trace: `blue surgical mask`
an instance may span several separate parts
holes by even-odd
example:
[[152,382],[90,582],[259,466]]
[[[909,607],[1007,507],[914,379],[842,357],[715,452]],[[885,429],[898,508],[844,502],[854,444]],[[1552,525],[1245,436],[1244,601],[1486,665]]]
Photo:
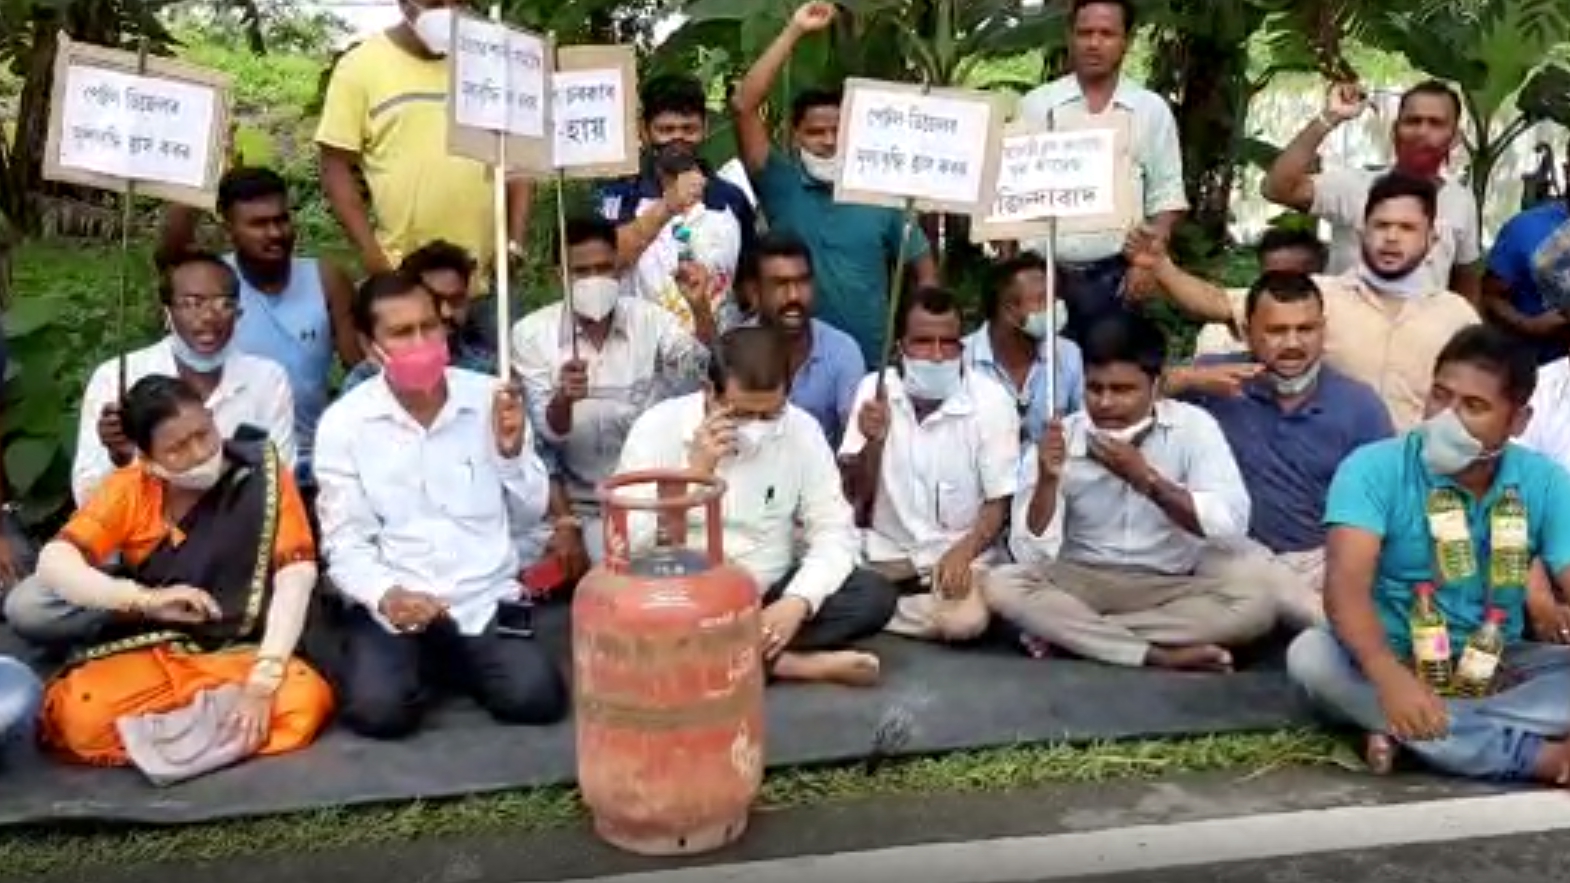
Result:
[[191,371],[204,374],[216,372],[224,366],[231,344],[226,344],[223,348],[213,354],[203,354],[196,351],[177,334],[171,334],[170,338],[175,359]]
[[1425,467],[1435,474],[1446,476],[1456,475],[1477,461],[1489,456],[1483,443],[1475,438],[1452,409],[1447,409],[1422,422],[1415,429],[1423,443],[1421,455]]
[[957,391],[960,385],[962,364],[959,359],[936,361],[907,358],[903,362],[903,380],[906,391],[912,398],[928,401],[945,401]]
[[1061,334],[1067,323],[1067,309],[1061,301],[1056,301],[1052,310],[1044,309],[1033,313],[1027,317],[1021,328],[1026,335],[1037,340],[1043,340],[1050,334]]

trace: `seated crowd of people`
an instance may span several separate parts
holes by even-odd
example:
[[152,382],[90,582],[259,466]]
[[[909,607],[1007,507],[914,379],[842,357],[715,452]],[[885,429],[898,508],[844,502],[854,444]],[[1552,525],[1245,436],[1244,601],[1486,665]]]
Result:
[[[37,710],[37,741],[67,762],[140,766],[132,736],[143,722],[229,689],[223,724],[248,756],[302,749],[333,719],[366,739],[406,738],[443,693],[465,692],[501,724],[549,725],[570,714],[563,663],[511,619],[531,605],[559,603],[605,552],[599,484],[618,473],[673,467],[723,479],[723,548],[757,583],[763,656],[772,679],[868,686],[884,675],[865,641],[881,632],[957,646],[990,639],[999,624],[1024,653],[1226,676],[1244,649],[1283,626],[1295,632],[1288,673],[1324,710],[1367,733],[1369,762],[1385,770],[1400,750],[1457,775],[1570,782],[1570,646],[1570,616],[1555,595],[1570,587],[1570,476],[1563,461],[1515,441],[1539,421],[1564,421],[1565,399],[1535,395],[1538,355],[1451,289],[1441,182],[1399,166],[1350,194],[1346,266],[1327,274],[1328,249],[1312,234],[1270,231],[1259,244],[1260,276],[1245,292],[1227,292],[1177,266],[1167,252],[1172,194],[1146,193],[1149,219],[1106,255],[1051,266],[1029,249],[995,262],[981,299],[982,323],[969,333],[960,297],[937,283],[926,240],[903,250],[897,211],[833,203],[829,191],[839,98],[813,92],[795,106],[792,149],[772,148],[756,108],[789,52],[770,52],[737,89],[740,152],[772,227],[759,235],[747,197],[693,160],[705,117],[701,90],[646,94],[642,114],[653,157],[645,175],[606,187],[599,216],[570,218],[562,231],[567,291],[503,329],[487,328],[481,268],[488,258],[445,240],[424,241],[356,285],[327,262],[295,257],[287,190],[275,173],[241,166],[226,174],[217,204],[234,251],[224,257],[192,248],[193,217],[170,210],[159,293],[170,331],[163,341],[104,364],[87,383],[73,487],[78,508],[4,600],[5,626],[59,667],[43,687],[20,662],[0,658],[0,730],[21,734]],[[1445,667],[1485,629],[1499,628],[1507,647],[1491,693],[1454,700],[1414,667],[1417,607],[1444,618]],[[1143,303],[1158,298],[1207,323],[1196,359],[1181,361]],[[904,252],[915,284],[893,311],[890,365],[880,371],[889,256]],[[784,46],[833,16],[811,3],[780,39]],[[1408,95],[1402,114],[1457,103],[1427,86]],[[634,557],[658,541],[652,525],[637,519],[628,539]],[[341,653],[311,655],[307,635],[330,626]],[[1328,199],[1309,182],[1284,190],[1313,207]],[[497,347],[509,346],[514,377],[496,377]],[[1088,2],[1075,15],[1123,11],[1126,4]],[[350,373],[333,398],[334,361]]]

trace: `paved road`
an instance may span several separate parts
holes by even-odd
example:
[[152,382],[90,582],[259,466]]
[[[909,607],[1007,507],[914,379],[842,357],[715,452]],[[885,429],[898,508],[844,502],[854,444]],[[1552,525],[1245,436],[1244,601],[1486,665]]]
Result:
[[275,856],[189,865],[110,870],[66,878],[75,883],[326,883],[542,883],[591,879],[603,883],[858,883],[1274,883],[1442,880],[1446,883],[1570,881],[1570,794],[1514,790],[1420,778],[1380,779],[1336,772],[1286,771],[1247,779],[1219,775],[1156,782],[1064,787],[1007,795],[962,795],[892,798],[759,815],[744,842],[722,853],[679,864],[622,855],[598,843],[585,829],[530,836],[432,840],[314,855]]
[[1439,845],[1409,846],[1350,851],[1125,874],[1073,878],[1067,883],[1561,883],[1570,877],[1570,832],[1547,833],[1461,841]]

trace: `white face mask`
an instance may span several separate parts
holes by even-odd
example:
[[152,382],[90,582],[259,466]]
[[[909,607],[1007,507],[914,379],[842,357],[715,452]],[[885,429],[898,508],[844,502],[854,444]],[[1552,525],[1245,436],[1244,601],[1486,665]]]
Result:
[[1386,278],[1376,273],[1364,263],[1359,265],[1358,272],[1359,280],[1379,294],[1409,300],[1420,298],[1433,293],[1433,285],[1425,264],[1420,264],[1412,270],[1398,277]]
[[222,475],[224,462],[223,452],[220,447],[210,458],[183,472],[173,474],[156,462],[148,461],[147,468],[148,472],[173,487],[188,491],[205,492],[215,486]]
[[741,423],[736,427],[737,451],[737,458],[747,458],[755,455],[770,441],[781,435],[783,425],[780,418],[769,420],[753,420]]
[[1142,420],[1125,428],[1110,430],[1095,429],[1097,434],[1116,441],[1131,442],[1147,430],[1153,423],[1153,416],[1148,416]]
[[419,8],[410,24],[414,33],[423,46],[432,54],[444,58],[450,52],[453,20],[453,11],[449,8],[441,8],[429,9]]
[[594,322],[602,320],[612,312],[620,296],[621,287],[619,281],[613,278],[600,276],[575,279],[572,284],[572,310],[580,316]]
[[799,156],[804,170],[807,176],[821,183],[832,183],[838,178],[839,162],[838,156],[820,157],[805,150],[799,150]]

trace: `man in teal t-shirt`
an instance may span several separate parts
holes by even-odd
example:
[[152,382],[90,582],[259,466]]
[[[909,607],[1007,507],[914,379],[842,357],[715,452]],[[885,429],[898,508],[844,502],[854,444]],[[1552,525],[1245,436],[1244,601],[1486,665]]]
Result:
[[[776,40],[755,63],[734,92],[735,130],[739,151],[771,230],[790,233],[805,242],[812,253],[816,317],[854,337],[869,367],[880,365],[891,280],[890,271],[900,254],[905,228],[903,213],[891,208],[834,202],[833,189],[839,161],[837,141],[842,94],[838,91],[808,90],[796,95],[790,111],[792,148],[786,152],[772,146],[767,124],[760,110],[799,39],[830,27],[836,14],[833,3],[809,2],[801,6]],[[928,242],[919,228],[913,225],[903,252],[915,288],[938,284],[938,275]]]
[[[1470,778],[1570,782],[1570,753],[1562,741],[1570,731],[1570,648],[1524,640],[1526,622],[1560,621],[1543,568],[1560,587],[1570,586],[1570,476],[1555,461],[1508,441],[1525,426],[1536,378],[1536,356],[1498,329],[1477,324],[1459,331],[1439,355],[1423,422],[1407,435],[1365,445],[1342,462],[1329,491],[1325,518],[1328,529],[1325,598],[1330,627],[1303,632],[1288,651],[1289,674],[1320,706],[1368,732],[1367,761],[1376,772],[1388,771],[1399,746],[1438,770]],[[1492,604],[1503,612],[1506,648],[1494,693],[1482,699],[1455,701],[1440,697],[1410,669],[1409,614],[1416,584],[1435,584],[1435,599],[1449,626],[1452,651],[1458,656]],[[1496,503],[1511,490],[1526,509],[1528,549],[1536,574],[1528,586],[1488,586],[1490,543]],[[1435,571],[1428,513],[1430,493],[1439,488],[1455,492],[1463,502],[1476,571],[1444,583]],[[1550,625],[1561,643],[1568,636]]]

